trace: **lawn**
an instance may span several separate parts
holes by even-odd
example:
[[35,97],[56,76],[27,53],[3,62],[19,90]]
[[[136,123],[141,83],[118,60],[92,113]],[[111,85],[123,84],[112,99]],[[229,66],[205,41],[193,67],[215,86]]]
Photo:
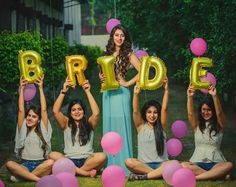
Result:
[[[168,138],[172,138],[173,136],[171,132],[171,125],[174,121],[179,120],[183,120],[187,122],[186,107],[186,87],[182,85],[178,84],[173,80],[169,77],[170,87],[169,116],[168,121],[169,126],[167,132]],[[227,160],[233,161],[235,166],[236,151],[235,149],[236,139],[236,132],[234,126],[236,119],[234,113],[236,112],[224,105],[224,107],[228,122],[228,126],[225,132],[222,144],[222,150]],[[63,151],[63,134],[52,116],[51,109],[49,107],[49,116],[51,116],[51,121],[53,128],[52,149],[58,151]],[[193,140],[193,135],[191,130],[189,127],[187,136],[181,140],[184,146],[184,150],[180,156],[176,158],[181,161],[188,160],[193,152],[194,145]],[[156,186],[160,187],[169,186],[162,180],[151,180],[149,181],[144,181],[126,182],[126,187],[132,187],[136,186],[149,187]],[[92,91],[100,107],[102,106],[101,100],[103,95],[100,92],[100,85],[99,81],[97,77],[97,72],[94,72],[90,82],[92,85]],[[197,186],[202,187],[209,187],[213,186],[226,187],[231,187],[236,186],[236,181],[232,180],[233,181],[215,181],[197,182]],[[155,91],[141,91],[141,107],[143,103],[150,99],[157,99],[161,101],[163,92],[162,88]],[[78,177],[80,187],[98,187],[102,186],[100,175],[96,178],[92,179],[90,178]],[[24,186],[31,187],[35,184],[30,182],[13,183],[9,181],[9,173],[5,172],[4,168],[2,168],[0,173],[0,177],[6,184],[6,186],[22,187]],[[102,136],[102,125],[101,120],[95,131],[95,135],[94,144],[95,151],[101,151],[100,140]],[[77,87],[76,86],[76,90],[70,90],[66,97],[69,99],[79,97],[86,101],[85,96],[81,88]],[[135,130],[133,128],[133,145],[134,155],[137,156],[137,143]],[[235,168],[231,175],[233,180],[234,178],[235,180],[236,172]],[[65,112],[67,107],[67,106],[62,107]],[[130,90],[132,94],[133,87],[131,87]],[[132,70],[129,76],[133,74]]]

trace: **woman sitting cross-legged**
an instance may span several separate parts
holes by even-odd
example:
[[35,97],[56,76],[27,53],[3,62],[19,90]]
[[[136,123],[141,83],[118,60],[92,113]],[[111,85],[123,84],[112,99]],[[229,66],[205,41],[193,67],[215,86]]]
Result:
[[43,176],[50,174],[51,172],[54,161],[46,158],[51,149],[51,137],[52,131],[50,123],[48,119],[46,101],[44,94],[43,87],[43,76],[37,80],[36,84],[38,85],[40,97],[40,101],[41,107],[31,105],[27,111],[25,111],[24,102],[24,90],[27,83],[25,79],[21,78],[20,83],[20,90],[18,104],[18,118],[16,131],[15,144],[15,151],[18,156],[21,160],[21,164],[14,161],[8,161],[6,164],[6,168],[12,173],[11,180],[14,182],[20,181],[22,179],[24,180],[37,181]]
[[81,100],[72,100],[69,105],[68,109],[67,116],[60,111],[65,95],[68,90],[71,83],[67,78],[60,93],[54,104],[53,109],[54,115],[60,126],[64,132],[64,151],[65,155],[58,152],[52,152],[48,157],[54,160],[57,160],[64,157],[67,157],[73,161],[76,166],[76,174],[83,176],[89,176],[93,177],[96,175],[96,171],[102,168],[106,160],[106,155],[103,153],[93,153],[93,144],[94,130],[98,122],[99,118],[99,108],[93,96],[90,91],[90,83],[86,80],[82,86],[83,89],[87,97],[92,113],[91,117],[87,117],[85,106]]
[[199,107],[198,114],[196,115],[194,110],[193,99],[195,92],[194,88],[190,85],[187,91],[187,104],[188,118],[194,132],[195,146],[195,150],[189,162],[182,162],[183,167],[191,168],[195,174],[197,180],[206,180],[226,178],[227,179],[231,170],[234,165],[230,162],[226,161],[220,149],[222,139],[224,130],[226,125],[225,118],[217,93],[215,86],[210,86],[208,91],[209,95],[205,97]]
[[162,106],[158,101],[154,100],[147,101],[144,105],[140,114],[139,107],[139,97],[140,89],[137,85],[134,87],[133,98],[133,118],[134,122],[138,135],[138,159],[132,158],[127,159],[125,163],[127,168],[132,172],[129,176],[129,180],[137,180],[156,179],[162,177],[163,168],[165,164],[169,162],[167,153],[166,144],[166,134],[164,130],[166,129],[167,119],[168,100],[169,96],[168,87],[168,80],[166,77],[163,82],[164,86],[164,93],[163,97]]

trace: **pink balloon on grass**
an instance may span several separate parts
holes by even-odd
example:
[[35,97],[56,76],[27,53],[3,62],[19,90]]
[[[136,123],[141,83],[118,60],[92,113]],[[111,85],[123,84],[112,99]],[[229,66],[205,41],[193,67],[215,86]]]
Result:
[[68,172],[74,175],[75,175],[76,171],[76,167],[75,165],[70,159],[66,158],[62,158],[60,159],[59,159],[56,161],[55,162],[53,165],[52,171],[53,175],[56,175],[62,172]]
[[169,155],[173,157],[177,157],[182,152],[183,148],[182,142],[178,139],[174,138],[172,138],[168,140],[167,143],[167,151]]
[[115,18],[111,18],[111,20],[110,18],[106,24],[106,29],[108,33],[111,33],[112,29],[117,25],[121,24],[120,20],[119,20]]
[[4,182],[0,179],[0,187],[5,187],[5,186]]
[[[206,76],[205,77],[201,77],[200,80],[205,82],[209,82],[214,86],[216,86],[217,81],[216,78],[212,73],[208,72]],[[205,94],[209,93],[208,92],[208,90],[206,89],[201,89],[201,92]]]
[[112,155],[116,155],[121,149],[123,145],[123,141],[122,138],[119,133],[111,131],[111,132],[106,133],[102,138],[101,141],[101,145],[104,151]]
[[191,52],[197,56],[201,56],[206,52],[207,48],[207,44],[205,40],[201,38],[196,38],[192,40],[190,44],[190,46]]
[[62,186],[63,187],[79,187],[79,184],[76,177],[74,177],[76,176],[72,174],[67,172],[60,172],[62,173],[58,173],[56,176],[57,179],[61,182]]
[[60,181],[56,176],[52,175],[46,175],[48,176],[44,176],[41,178],[40,179],[36,184],[36,187],[54,187],[52,186],[59,187],[63,187],[61,182]]
[[36,93],[36,88],[34,84],[27,84],[26,86],[25,84],[24,93],[24,100],[27,102],[33,99]]
[[187,126],[185,122],[181,120],[177,120],[172,124],[171,128],[172,132],[176,138],[180,138],[184,137],[187,133]]
[[194,174],[190,169],[186,168],[182,168],[178,170],[173,174],[172,181],[172,183],[173,187],[195,187],[196,185],[196,178]]
[[147,52],[144,50],[138,50],[133,53],[140,59],[144,56],[149,56]]
[[163,178],[166,182],[167,183],[170,185],[172,185],[172,181],[173,175],[178,169],[182,168],[182,166],[178,161],[174,160],[172,161],[170,161],[164,166],[163,171],[163,175],[162,173]]
[[104,187],[123,187],[125,184],[125,172],[120,166],[114,165],[110,165],[104,170],[101,177],[102,181]]

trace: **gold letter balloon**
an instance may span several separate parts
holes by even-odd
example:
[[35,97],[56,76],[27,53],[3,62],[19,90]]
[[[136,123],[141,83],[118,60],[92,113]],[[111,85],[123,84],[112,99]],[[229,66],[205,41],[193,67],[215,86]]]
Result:
[[101,87],[101,91],[109,90],[113,90],[119,88],[119,83],[116,81],[115,76],[114,67],[115,61],[115,57],[113,56],[102,56],[97,59],[97,63],[101,66],[102,70],[103,73],[105,77],[105,81],[102,83]]
[[201,69],[204,67],[211,67],[213,66],[213,62],[212,59],[205,57],[200,57],[196,58],[193,58],[191,67],[190,72],[190,81],[192,85],[195,89],[208,89],[211,83],[209,82],[202,81],[199,79],[207,75],[207,70]]
[[69,79],[72,83],[71,86],[74,88],[76,85],[76,80],[75,75],[77,78],[77,80],[80,86],[83,85],[83,84],[85,80],[84,72],[87,68],[87,59],[82,55],[72,55],[70,56],[66,56],[66,62],[65,62],[67,74]]
[[19,51],[18,59],[20,72],[20,76],[25,78],[28,82],[29,84],[34,83],[37,79],[43,75],[43,71],[40,65],[41,65],[41,56],[36,52],[32,50],[22,51],[23,50]]
[[[141,89],[146,90],[154,90],[162,86],[162,82],[166,75],[166,71],[167,71],[164,63],[160,58],[151,56],[152,57],[147,56],[143,56],[145,57],[142,57],[141,62],[139,73],[139,80],[138,84]],[[155,70],[155,74],[153,78],[151,79],[149,79],[150,69],[152,66]]]

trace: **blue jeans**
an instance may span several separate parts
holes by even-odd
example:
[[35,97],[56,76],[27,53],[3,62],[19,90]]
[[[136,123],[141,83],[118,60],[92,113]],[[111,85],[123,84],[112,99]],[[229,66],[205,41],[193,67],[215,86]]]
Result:
[[40,160],[23,160],[23,161],[22,165],[25,167],[31,172],[46,160],[44,159]]
[[146,163],[150,168],[155,169],[159,168],[162,163],[163,162],[148,162],[150,163]]
[[201,168],[207,171],[211,170],[213,166],[217,164],[216,162],[205,163],[203,162],[196,162],[195,164]]
[[87,158],[76,159],[72,158],[74,159],[70,158],[70,161],[71,159],[76,166],[77,167],[79,168],[82,167],[87,159]]

